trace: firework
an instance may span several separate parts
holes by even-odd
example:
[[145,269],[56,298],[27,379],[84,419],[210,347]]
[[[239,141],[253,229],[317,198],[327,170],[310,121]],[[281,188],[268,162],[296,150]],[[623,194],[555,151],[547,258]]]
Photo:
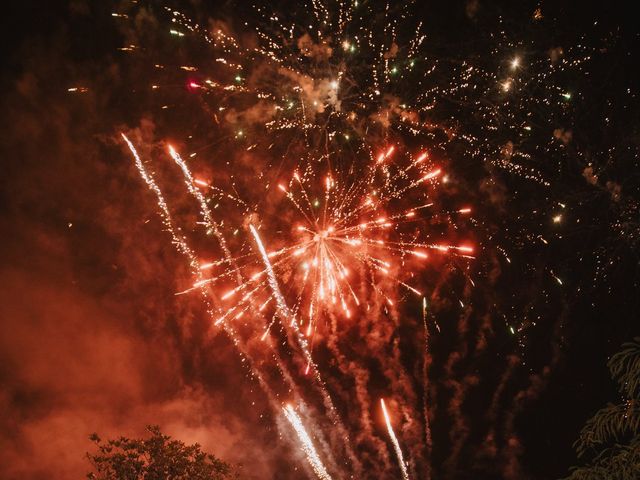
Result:
[[403,454],[396,436],[393,430],[391,423],[385,404],[384,399],[381,399],[380,401],[383,414],[388,433],[394,448],[395,453],[397,457],[399,466],[400,467],[403,479],[408,480],[409,478],[406,465],[404,459]]
[[299,416],[291,405],[286,405],[283,409],[283,413],[294,429],[301,443],[301,447],[305,454],[313,470],[319,479],[324,480],[331,480],[331,478],[323,464],[315,448],[311,439],[305,429]]
[[[346,173],[332,171],[323,176],[320,189],[313,167],[309,166],[301,172],[295,171],[287,183],[277,185],[287,201],[282,216],[289,219],[288,226],[277,219],[275,228],[288,233],[285,246],[267,252],[253,224],[249,228],[259,248],[259,259],[247,253],[229,263],[248,271],[256,271],[255,262],[259,261],[265,268],[249,275],[247,281],[222,293],[223,301],[242,295],[241,299],[228,309],[218,322],[231,318],[267,290],[271,292],[266,298],[260,297],[259,304],[264,305],[274,299],[281,317],[291,324],[305,325],[304,335],[311,336],[323,314],[337,314],[349,320],[357,308],[369,302],[371,294],[380,295],[388,305],[394,305],[394,290],[396,286],[418,296],[423,293],[407,281],[428,264],[429,252],[472,258],[473,248],[468,245],[454,245],[432,241],[424,226],[425,218],[432,222],[441,217],[448,220],[471,213],[468,207],[432,214],[433,203],[430,199],[442,170],[428,163],[428,154],[422,153],[408,158],[405,163],[393,163],[392,158],[396,147],[387,148],[373,159],[369,168],[356,176],[352,165]],[[291,312],[277,284],[277,276],[289,279],[294,304]],[[210,279],[212,284],[230,277],[230,272],[224,272]],[[358,285],[368,285],[369,289],[362,293]],[[348,183],[342,182],[346,178],[352,178]],[[197,189],[192,182],[188,188]],[[206,203],[203,210],[207,216]]]
[[[250,364],[269,395],[280,387],[301,407],[303,400],[321,394],[322,406],[305,408],[305,422],[316,440],[326,433],[330,440],[313,444],[293,406],[282,408],[318,478],[330,478],[319,456],[329,462],[333,452],[344,449],[352,474],[362,475],[348,432],[356,432],[358,453],[387,449],[370,424],[368,402],[369,365],[379,363],[395,395],[407,397],[406,411],[422,408],[421,435],[401,434],[404,440],[426,441],[429,458],[432,443],[427,393],[430,359],[426,299],[442,285],[423,281],[431,274],[453,270],[464,273],[464,293],[452,302],[457,311],[469,312],[473,282],[470,266],[481,242],[466,240],[480,236],[493,241],[476,212],[469,197],[488,200],[481,195],[464,195],[466,187],[483,189],[494,206],[494,171],[516,175],[543,189],[550,188],[549,168],[534,159],[541,151],[526,146],[537,118],[530,111],[542,108],[551,97],[567,103],[573,98],[551,81],[566,65],[545,55],[534,58],[520,54],[510,43],[502,66],[456,58],[447,62],[427,54],[422,24],[413,25],[410,3],[378,10],[371,3],[312,1],[307,12],[274,13],[269,5],[257,4],[256,11],[255,34],[250,40],[221,21],[204,28],[180,11],[166,8],[171,42],[191,41],[207,48],[207,62],[192,61],[175,53],[152,59],[155,75],[149,89],[163,115],[181,119],[175,145],[166,148],[198,210],[199,222],[179,228],[170,215],[170,207],[126,135],[122,135],[146,184],[156,195],[163,221],[179,251],[187,256],[193,277],[191,285],[177,293],[205,296],[213,326],[230,333],[237,347],[252,346],[276,362],[280,378],[263,380],[268,362]],[[408,324],[424,333],[423,355],[422,406],[413,384],[396,371],[405,368],[396,335],[405,298],[415,304],[414,297],[422,300],[422,329],[409,313]],[[320,373],[323,363],[336,366],[358,386],[358,403],[345,410],[361,410],[360,418],[343,423]],[[386,427],[404,479],[412,467],[430,462],[417,448],[408,448],[406,463],[384,402],[380,399]],[[502,260],[511,263],[513,245],[494,245]],[[354,332],[370,347],[365,353],[350,345]],[[284,400],[274,394],[268,398],[277,414]],[[515,244],[546,239],[525,233]],[[314,345],[323,341],[325,349],[316,363]],[[460,335],[466,333],[467,312],[460,316]],[[459,174],[473,167],[472,180],[465,183]],[[146,50],[129,45],[123,52],[133,55]],[[550,269],[549,273],[559,286],[564,282]],[[447,328],[433,317],[436,331]],[[556,214],[553,221],[559,227],[564,217]],[[522,330],[504,322],[513,334]],[[350,394],[343,394],[342,402],[352,402]]]

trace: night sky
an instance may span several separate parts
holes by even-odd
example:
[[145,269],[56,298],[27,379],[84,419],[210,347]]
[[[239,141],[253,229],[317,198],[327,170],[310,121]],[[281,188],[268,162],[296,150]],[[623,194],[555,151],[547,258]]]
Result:
[[[385,398],[412,479],[549,479],[563,477],[577,461],[571,446],[585,421],[602,405],[619,400],[605,363],[621,344],[639,334],[640,148],[640,33],[632,9],[613,2],[420,2],[354,21],[383,43],[387,18],[398,19],[397,44],[385,50],[389,79],[379,101],[361,102],[374,90],[367,72],[374,61],[359,44],[353,55],[337,35],[324,37],[335,47],[330,54],[316,36],[310,7],[290,2],[187,1],[19,2],[4,6],[0,84],[0,232],[0,479],[81,479],[88,471],[89,434],[140,436],[151,423],[187,443],[194,443],[241,467],[242,478],[316,478],[278,406],[301,397],[307,404],[302,419],[317,426],[311,435],[333,478],[402,478],[380,408],[380,398]],[[360,146],[397,146],[398,161],[423,147],[449,177],[434,180],[433,215],[422,213],[417,228],[433,239],[474,246],[473,258],[432,252],[424,268],[411,259],[392,273],[420,290],[420,297],[389,281],[361,282],[356,290],[367,299],[348,320],[331,313],[318,325],[311,352],[361,467],[354,467],[322,402],[321,389],[304,371],[306,363],[285,322],[276,321],[267,343],[260,340],[265,326],[247,313],[237,325],[241,347],[218,325],[197,292],[175,295],[194,285],[194,273],[173,241],[153,191],[145,183],[120,133],[130,138],[166,195],[173,218],[200,258],[221,258],[223,249],[204,230],[199,212],[166,148],[169,143],[182,153],[194,173],[221,190],[205,193],[233,254],[256,252],[248,225],[257,222],[268,248],[286,248],[295,219],[276,187],[309,157],[327,151],[337,180],[358,181],[369,163]],[[294,75],[246,54],[236,79],[201,34],[223,30],[248,50],[262,45],[258,30],[273,34],[279,22],[297,26],[288,49],[280,52]],[[277,127],[311,105],[319,86],[305,87],[303,71],[317,80],[347,70],[336,99],[325,93],[326,109],[303,113],[313,128]],[[300,102],[288,113],[269,113],[287,82],[300,82]],[[295,273],[276,270],[287,301],[295,301]],[[413,39],[419,22],[426,37],[412,57],[401,47]],[[385,208],[412,209],[422,197],[411,192]],[[293,393],[275,365],[276,357],[292,373]],[[385,12],[385,2],[361,1],[358,9]],[[428,304],[428,348],[425,354],[422,296]],[[203,32],[190,32],[172,11],[179,11]],[[204,79],[245,89],[237,93],[208,85]],[[222,288],[211,286],[213,308],[222,303]],[[386,239],[414,233],[402,225],[388,233]],[[241,199],[244,206],[225,204],[222,191]],[[273,392],[267,396],[255,374],[259,371]],[[257,103],[251,93],[260,90],[274,95]],[[430,438],[426,441],[423,407],[427,404]],[[326,171],[312,160],[310,177]],[[469,204],[471,215],[450,213]],[[378,287],[394,300],[385,304]],[[328,11],[337,11],[339,2],[328,2]]]

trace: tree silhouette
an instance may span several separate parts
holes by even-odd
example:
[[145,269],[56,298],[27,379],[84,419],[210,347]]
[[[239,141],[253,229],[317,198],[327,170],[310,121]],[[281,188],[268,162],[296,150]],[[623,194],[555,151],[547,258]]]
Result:
[[618,382],[619,390],[623,400],[618,404],[608,404],[587,421],[574,445],[579,459],[585,462],[584,466],[574,467],[566,480],[640,480],[640,337],[636,337],[633,342],[625,343],[620,351],[609,360],[608,365],[612,378]]
[[221,480],[237,478],[230,465],[220,460],[213,455],[203,452],[198,444],[188,446],[181,442],[163,434],[158,426],[148,426],[149,437],[145,439],[131,439],[123,437],[103,442],[97,434],[91,434],[90,439],[97,445],[98,453],[87,453],[88,458],[94,470],[86,475],[89,480]]

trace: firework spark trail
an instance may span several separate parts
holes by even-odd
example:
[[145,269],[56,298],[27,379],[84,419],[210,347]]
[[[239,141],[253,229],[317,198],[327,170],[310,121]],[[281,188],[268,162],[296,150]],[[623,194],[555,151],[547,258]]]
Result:
[[[323,381],[310,353],[307,340],[302,336],[297,323],[288,306],[280,290],[277,279],[273,270],[271,262],[260,237],[254,226],[250,224],[250,230],[255,240],[264,263],[267,273],[267,279],[273,295],[276,301],[277,309],[282,320],[290,322],[290,324],[294,329],[298,343],[303,352],[309,366],[313,368],[315,376],[318,382],[323,385]],[[335,412],[335,408],[323,386],[323,389],[331,406],[331,411]]]
[[[281,292],[268,254],[265,249],[262,241],[257,231],[253,225],[250,225],[250,230],[256,242],[258,248],[263,260],[267,274],[268,283],[272,290],[280,316],[285,321],[290,321],[294,328],[297,324],[292,316],[288,306]],[[302,339],[302,345],[306,347],[306,340]],[[310,355],[306,358],[310,359]]]
[[[344,443],[349,457],[356,471],[360,469],[360,464],[356,456],[351,447],[349,438],[347,431],[338,415],[332,400],[326,388],[318,370],[311,356],[306,339],[302,336],[294,319],[293,318],[291,324],[294,328],[298,344],[301,348],[307,361],[307,366],[313,368],[314,376],[316,380],[315,384],[322,395],[325,406],[332,421]],[[256,242],[266,268],[268,280],[274,296],[282,319],[286,321],[291,317],[291,313],[281,292],[267,253],[257,231],[253,225],[250,225],[250,230]]]
[[397,439],[393,430],[387,410],[385,404],[384,399],[380,400],[385,421],[389,435],[395,451],[402,474],[403,480],[409,480],[407,469],[399,443]]
[[147,172],[137,151],[132,143],[124,133],[121,133],[121,137],[123,138],[134,158],[136,166],[141,176],[147,185],[155,194],[157,198],[158,205],[161,211],[161,217],[165,226],[171,234],[173,242],[177,249],[189,259],[189,263],[192,271],[198,277],[198,281],[203,279],[199,263],[197,261],[195,255],[186,242],[185,238],[177,234],[172,221],[170,211],[162,192],[151,175]]
[[[181,169],[185,178],[185,182],[190,193],[196,198],[200,205],[201,213],[203,215],[207,228],[211,230],[218,240],[222,249],[226,259],[230,262],[232,261],[232,255],[229,249],[226,241],[219,229],[218,224],[214,220],[205,198],[199,189],[195,185],[194,179],[188,167],[177,151],[171,146],[169,146],[169,153],[175,162]],[[238,270],[236,269],[238,283],[242,283],[242,279]]]
[[291,405],[286,405],[283,409],[284,415],[294,429],[301,443],[301,447],[305,454],[313,470],[319,479],[324,480],[331,480],[331,477],[324,466],[315,448],[311,439],[305,429],[300,418]]

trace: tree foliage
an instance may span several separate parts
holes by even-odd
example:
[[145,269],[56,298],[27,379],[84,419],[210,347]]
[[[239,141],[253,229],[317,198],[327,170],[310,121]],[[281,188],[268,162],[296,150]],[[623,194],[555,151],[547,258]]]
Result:
[[584,466],[573,468],[567,480],[623,480],[640,479],[640,337],[636,337],[633,342],[625,343],[620,351],[609,360],[608,365],[612,378],[618,382],[622,401],[617,404],[608,404],[587,421],[574,445],[579,459],[585,462]]
[[146,427],[151,436],[145,439],[131,439],[123,437],[103,442],[96,433],[89,438],[97,445],[97,453],[87,453],[88,458],[94,470],[86,476],[90,480],[223,480],[237,478],[230,465],[220,460],[213,455],[203,452],[198,444],[188,445],[163,434],[158,426]]

